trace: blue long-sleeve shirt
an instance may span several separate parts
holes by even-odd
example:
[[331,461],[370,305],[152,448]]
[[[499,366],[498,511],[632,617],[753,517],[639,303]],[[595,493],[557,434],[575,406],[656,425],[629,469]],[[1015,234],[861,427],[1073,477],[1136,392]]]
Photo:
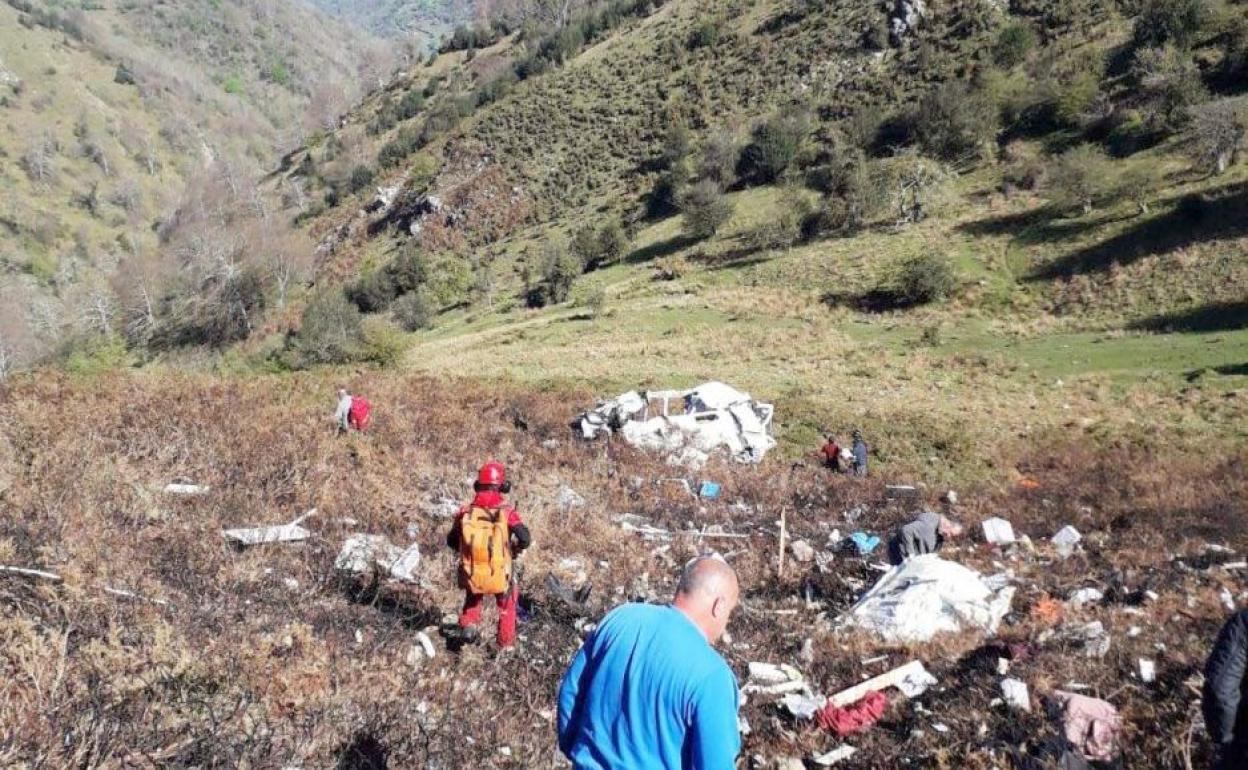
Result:
[[576,655],[560,686],[558,722],[559,747],[578,770],[732,770],[741,747],[737,725],[738,689],[732,670],[688,617],[674,607],[643,604],[625,604],[608,614]]

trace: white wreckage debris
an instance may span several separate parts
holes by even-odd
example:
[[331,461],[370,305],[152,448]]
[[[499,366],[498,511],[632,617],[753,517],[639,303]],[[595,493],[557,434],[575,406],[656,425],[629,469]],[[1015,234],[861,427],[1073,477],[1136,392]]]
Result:
[[316,514],[317,509],[313,508],[298,518],[288,524],[262,527],[228,529],[222,531],[223,537],[234,542],[240,546],[250,546],[263,544],[289,542],[296,542],[307,540],[311,533],[305,528],[301,526],[302,522]]
[[167,484],[164,488],[164,493],[185,496],[201,496],[207,494],[210,490],[210,486],[187,483],[174,483]]
[[[579,416],[572,425],[586,440],[618,433],[631,445],[647,450],[666,453],[671,463],[697,468],[704,464],[711,453],[723,449],[736,461],[757,463],[777,444],[772,436],[773,405],[756,401],[750,395],[713,380],[689,390],[631,391],[603,403]],[[679,412],[673,409],[674,402],[681,407]]]
[[345,542],[335,562],[335,570],[361,575],[371,571],[375,565],[395,579],[405,582],[416,582],[416,571],[420,563],[420,552],[417,544],[413,544],[404,550],[394,545],[385,536],[361,534],[352,534]]
[[890,642],[923,642],[942,632],[956,632],[968,628],[976,628],[994,635],[1001,620],[1009,610],[1015,590],[1013,586],[996,586],[999,580],[986,580],[977,572],[954,562],[943,560],[934,554],[914,556],[888,571],[841,620],[844,624],[873,631]]

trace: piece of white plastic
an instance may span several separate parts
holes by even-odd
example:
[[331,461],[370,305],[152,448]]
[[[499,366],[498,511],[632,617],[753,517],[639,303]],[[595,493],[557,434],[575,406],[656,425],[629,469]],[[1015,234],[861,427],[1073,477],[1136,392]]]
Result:
[[1064,558],[1073,554],[1082,538],[1082,535],[1072,526],[1066,525],[1053,536],[1052,541],[1059,555]]
[[1154,661],[1147,659],[1141,658],[1137,660],[1140,680],[1145,683],[1153,683],[1156,679],[1156,666]]
[[985,542],[997,545],[1008,545],[1017,541],[1011,522],[999,517],[993,517],[982,522],[982,526]]
[[923,642],[942,632],[956,632],[966,629],[979,629],[990,634],[995,633],[1000,621],[1009,610],[1015,589],[1012,585],[993,590],[976,571],[956,563],[940,559],[938,555],[927,554],[913,557],[887,571],[880,579],[843,618],[843,623],[873,631],[889,642]]
[[1001,681],[1001,688],[1004,701],[1012,709],[1030,712],[1031,708],[1030,698],[1027,685],[1019,679],[1008,678]]
[[852,757],[858,750],[854,747],[846,744],[828,752],[818,755],[812,756],[812,760],[815,764],[826,767],[835,765]]
[[168,483],[164,489],[165,493],[186,496],[199,496],[207,494],[210,490],[210,486],[184,483]]

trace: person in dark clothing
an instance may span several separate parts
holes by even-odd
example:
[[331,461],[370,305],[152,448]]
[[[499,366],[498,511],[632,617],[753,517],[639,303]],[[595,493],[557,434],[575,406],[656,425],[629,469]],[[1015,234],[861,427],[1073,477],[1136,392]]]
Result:
[[1202,704],[1207,730],[1215,746],[1216,758],[1213,770],[1242,770],[1248,767],[1248,700],[1245,696],[1248,689],[1248,610],[1241,610],[1227,621],[1219,635],[1205,667],[1205,683]]
[[869,447],[863,439],[862,434],[860,430],[854,430],[853,435],[853,446],[852,450],[853,458],[851,469],[852,475],[863,477],[867,476],[868,458]]

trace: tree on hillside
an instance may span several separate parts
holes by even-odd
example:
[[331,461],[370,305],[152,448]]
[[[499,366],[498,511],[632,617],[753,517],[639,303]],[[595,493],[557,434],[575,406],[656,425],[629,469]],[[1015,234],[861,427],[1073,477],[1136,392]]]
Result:
[[1090,213],[1094,207],[1113,200],[1118,191],[1112,161],[1099,149],[1092,145],[1084,144],[1067,151],[1057,158],[1049,171],[1047,196],[1054,205],[1065,211],[1078,211],[1084,214]]
[[1136,48],[1164,46],[1170,44],[1186,49],[1196,43],[1215,14],[1210,0],[1146,0],[1135,22],[1133,35]]
[[956,81],[945,84],[930,92],[920,101],[918,109],[912,118],[914,133],[924,151],[935,157],[951,161],[963,160],[978,153],[984,143],[995,135],[997,128],[997,112],[984,96],[975,92],[964,82]]
[[756,184],[767,184],[775,182],[794,164],[802,150],[811,126],[809,117],[802,111],[790,111],[776,114],[758,124],[752,132],[750,142],[741,153],[739,167],[742,177]]
[[719,228],[731,218],[734,206],[716,183],[709,181],[701,181],[691,186],[681,195],[680,206],[683,217],[683,229],[686,235],[697,240],[704,240],[714,235]]
[[1190,109],[1208,98],[1208,91],[1203,82],[1199,69],[1189,54],[1173,46],[1161,48],[1148,48],[1137,51],[1132,65],[1131,74],[1148,106],[1147,118],[1155,127],[1168,131],[1178,128],[1188,119]]
[[339,290],[325,290],[313,297],[303,312],[297,338],[297,349],[304,365],[327,363],[344,363],[352,360],[358,356],[362,339],[362,317],[358,309]]
[[1191,154],[1199,168],[1212,175],[1219,175],[1226,172],[1237,160],[1244,141],[1246,124],[1244,110],[1229,100],[1198,106],[1193,110],[1191,128]]
[[739,151],[731,133],[725,130],[714,133],[702,143],[698,162],[697,175],[699,179],[712,181],[727,189],[735,180],[735,172],[739,159]]
[[1000,30],[992,50],[993,60],[1004,69],[1009,70],[1023,63],[1036,45],[1036,34],[1027,22],[1019,21],[1007,25]]

